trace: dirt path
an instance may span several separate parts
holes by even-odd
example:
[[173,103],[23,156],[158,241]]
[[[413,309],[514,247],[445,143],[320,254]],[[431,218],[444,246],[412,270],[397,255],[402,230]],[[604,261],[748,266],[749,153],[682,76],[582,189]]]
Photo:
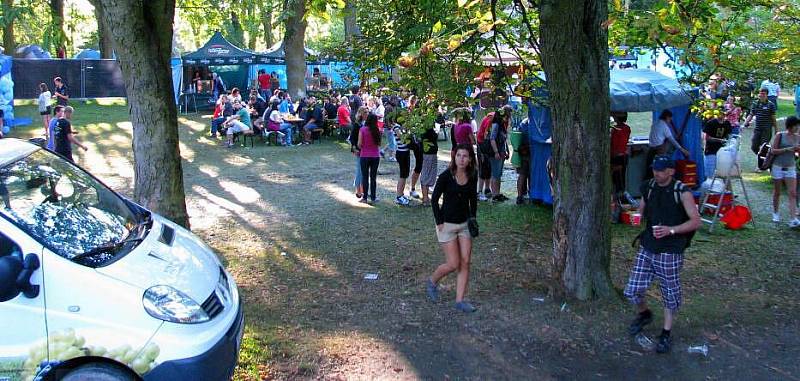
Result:
[[[684,278],[686,303],[676,325],[674,352],[668,355],[645,353],[625,333],[631,310],[622,300],[593,303],[557,302],[546,296],[550,244],[550,211],[545,207],[480,204],[481,233],[474,250],[470,295],[480,310],[469,317],[452,309],[454,278],[443,281],[443,302],[434,305],[424,298],[422,282],[442,259],[435,240],[430,210],[417,206],[399,208],[392,203],[397,168],[394,163],[381,162],[379,181],[381,202],[374,208],[357,203],[350,186],[354,164],[348,150],[329,140],[317,145],[290,148],[266,147],[227,149],[204,135],[206,118],[181,119],[181,145],[188,206],[193,230],[223,256],[242,290],[246,307],[247,327],[236,380],[275,379],[725,379],[799,379],[800,329],[796,296],[800,290],[800,240],[797,233],[764,225],[741,233],[700,234],[687,260]],[[122,124],[114,132],[92,129],[85,140],[95,142],[82,163],[116,189],[132,189],[129,125]],[[637,230],[615,225],[612,270],[616,287],[623,286],[634,253],[628,244]],[[760,177],[748,175],[753,199],[768,200],[767,188]],[[709,357],[686,353],[688,344],[708,343]],[[513,174],[507,173],[506,192],[512,196]],[[759,200],[758,217],[764,217],[768,205]],[[378,280],[364,280],[366,273],[378,273]],[[659,332],[655,324],[647,330],[652,337]],[[448,155],[440,151],[440,169]]]

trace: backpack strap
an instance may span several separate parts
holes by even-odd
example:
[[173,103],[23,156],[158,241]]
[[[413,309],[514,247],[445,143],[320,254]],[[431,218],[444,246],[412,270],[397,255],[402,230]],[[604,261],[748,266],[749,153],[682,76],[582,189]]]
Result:
[[673,192],[674,199],[676,203],[677,204],[681,204],[680,195],[683,184],[680,180],[676,180],[674,185]]

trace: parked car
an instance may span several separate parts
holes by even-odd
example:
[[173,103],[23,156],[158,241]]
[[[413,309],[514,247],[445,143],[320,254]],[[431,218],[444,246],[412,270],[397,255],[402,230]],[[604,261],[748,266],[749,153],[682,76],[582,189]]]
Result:
[[192,233],[116,193],[86,171],[56,154],[31,143],[15,139],[3,139],[0,150],[0,380],[211,380],[230,380],[237,362],[244,324],[242,308],[236,284],[213,251]]

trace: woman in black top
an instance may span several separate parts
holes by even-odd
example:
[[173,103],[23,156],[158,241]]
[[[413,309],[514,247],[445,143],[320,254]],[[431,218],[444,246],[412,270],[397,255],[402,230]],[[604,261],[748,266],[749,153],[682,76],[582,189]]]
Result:
[[[427,282],[427,295],[434,302],[438,300],[438,281],[451,272],[457,271],[455,308],[463,312],[473,312],[477,309],[464,299],[466,292],[469,275],[469,269],[472,247],[472,239],[468,227],[468,219],[476,217],[477,207],[477,176],[474,153],[471,145],[462,144],[456,147],[454,158],[447,169],[439,175],[432,196],[432,207],[436,225],[436,234],[445,255],[446,262],[436,269]],[[439,206],[439,197],[443,198],[442,207]]]

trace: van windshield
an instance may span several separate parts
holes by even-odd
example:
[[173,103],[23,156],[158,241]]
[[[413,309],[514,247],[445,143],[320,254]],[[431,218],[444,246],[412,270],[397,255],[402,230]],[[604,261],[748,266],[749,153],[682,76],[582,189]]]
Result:
[[[38,150],[30,155],[0,168],[0,213],[57,254],[69,259],[125,239],[137,225],[138,218],[124,200],[88,174],[60,157],[44,150]],[[108,257],[115,254],[109,251],[102,254]],[[94,258],[99,262],[109,258]]]

